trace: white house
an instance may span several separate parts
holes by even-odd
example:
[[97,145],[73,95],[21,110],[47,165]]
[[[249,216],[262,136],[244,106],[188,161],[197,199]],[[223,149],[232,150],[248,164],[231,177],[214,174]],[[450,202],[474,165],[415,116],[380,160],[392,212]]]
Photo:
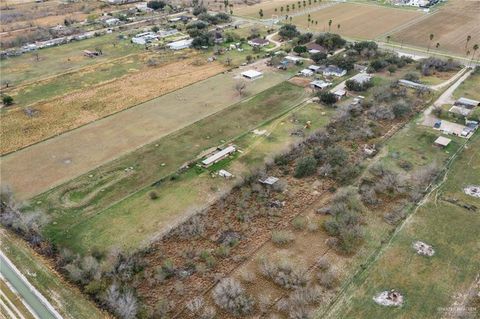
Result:
[[117,25],[120,24],[120,20],[117,18],[109,18],[104,21],[106,25],[111,26]]
[[310,81],[310,86],[315,89],[324,89],[332,85],[332,83],[321,80],[315,80],[311,82]]
[[136,44],[144,45],[147,43],[149,43],[157,39],[158,38],[156,34],[152,32],[143,32],[145,33],[141,33],[134,36],[131,41]]
[[346,96],[347,92],[346,91],[342,89],[339,89],[332,93],[336,96],[336,98],[339,100],[345,96]]
[[224,149],[220,151],[219,151],[203,160],[202,163],[203,166],[206,167],[210,166],[220,161],[236,151],[236,148],[233,146],[229,146]]
[[361,72],[350,78],[350,80],[353,80],[361,84],[363,84],[369,81],[373,77],[369,74]]
[[248,70],[246,71],[241,73],[242,76],[249,79],[254,80],[262,77],[263,75],[263,73],[255,70]]
[[315,65],[311,65],[307,68],[309,69],[316,73],[320,72],[322,69],[322,67]]
[[312,70],[308,69],[304,69],[300,71],[300,74],[303,76],[308,77],[313,76],[314,72]]
[[285,59],[290,61],[294,63],[299,62],[297,61],[301,61],[301,58],[293,56],[287,55],[285,58]]
[[344,76],[347,72],[347,71],[343,69],[336,66],[331,65],[324,69],[323,74],[325,76],[334,76],[339,77]]
[[181,50],[190,47],[193,41],[192,39],[186,39],[177,41],[167,44],[167,45],[170,49],[175,50]]
[[250,46],[255,47],[263,47],[269,45],[270,42],[268,40],[260,38],[257,38],[250,40],[247,42]]

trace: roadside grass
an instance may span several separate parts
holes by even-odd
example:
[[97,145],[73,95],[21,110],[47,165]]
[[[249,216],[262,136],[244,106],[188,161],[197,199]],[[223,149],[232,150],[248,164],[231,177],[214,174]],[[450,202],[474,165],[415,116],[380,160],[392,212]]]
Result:
[[[464,194],[463,189],[464,185],[477,183],[480,179],[480,137],[477,133],[454,162],[447,176],[446,182],[430,195],[428,201],[411,217],[377,261],[370,265],[368,269],[354,281],[342,300],[330,317],[353,318],[439,318],[444,316],[450,307],[454,307],[459,293],[465,293],[478,274],[480,261],[480,254],[478,250],[478,230],[480,226],[480,216],[461,207],[444,201],[448,197],[460,198],[464,202],[480,207],[480,200]],[[375,294],[388,289],[396,289],[404,295],[405,303],[401,308],[390,308],[377,305],[372,299]],[[433,257],[425,257],[417,255],[410,245],[418,239],[432,245],[436,252]]]
[[2,250],[15,265],[50,303],[56,308],[64,318],[75,319],[108,318],[110,317],[101,311],[76,288],[63,280],[60,275],[50,268],[45,260],[39,256],[22,240],[2,229],[0,232],[0,246]]
[[[36,52],[26,53],[20,56],[6,59],[0,61],[0,66],[3,72],[3,80],[9,80],[12,86],[23,84],[25,82],[30,82],[85,66],[96,64],[135,53],[142,52],[143,48],[133,44],[128,40],[117,40],[118,34],[110,34],[80,41],[75,41],[67,44],[40,50]],[[95,58],[88,58],[83,55],[83,50],[94,50],[97,48],[102,49],[103,54]],[[39,61],[36,60],[35,53],[38,53]]]
[[[82,231],[77,233],[75,229],[77,223],[82,224],[87,223],[91,225],[85,228],[92,230],[96,227],[114,228],[110,217],[116,214],[115,206],[97,215],[101,211],[117,201],[173,173],[183,164],[195,158],[202,150],[222,144],[261,124],[267,120],[275,117],[285,112],[302,100],[304,96],[303,89],[286,82],[284,82],[257,95],[206,118],[127,155],[32,200],[31,201],[53,215],[54,222],[46,228],[45,234],[55,242],[70,245],[74,244],[79,248],[88,249],[95,245],[102,245],[97,235],[92,238],[93,242],[84,243],[80,245],[76,236],[82,236]],[[76,190],[88,184],[93,185],[92,192],[96,192],[95,196],[82,202],[81,194]],[[111,174],[115,174],[119,180],[114,183],[102,188],[101,184],[103,179],[108,178]],[[76,191],[74,201],[81,204],[71,205],[65,205],[72,191]],[[138,217],[143,216],[148,225],[153,225],[147,214],[139,209],[136,213]],[[128,204],[129,197],[116,205]],[[145,234],[141,233],[136,243],[145,238]],[[131,173],[123,171],[129,167],[133,167]],[[131,223],[126,226],[132,228]],[[133,240],[129,243],[134,244]]]
[[[0,300],[12,313],[17,311],[26,319],[36,319],[25,306],[20,298],[17,293],[10,289],[10,288],[2,278],[0,278]],[[4,314],[5,318],[10,318],[9,313],[4,307],[0,307],[0,314]]]
[[464,97],[476,100],[480,100],[480,71],[479,71],[472,73],[467,79],[460,84],[458,88],[454,91],[453,96],[457,99],[461,97]]

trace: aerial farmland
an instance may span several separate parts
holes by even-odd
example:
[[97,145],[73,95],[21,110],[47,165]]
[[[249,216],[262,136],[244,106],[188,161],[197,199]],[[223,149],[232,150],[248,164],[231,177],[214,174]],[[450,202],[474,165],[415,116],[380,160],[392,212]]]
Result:
[[464,0],[355,1],[285,0],[234,1],[118,0],[99,1],[1,0],[0,67],[0,317],[10,318],[116,318],[123,319],[194,318],[204,319],[243,318],[295,319],[324,318],[476,318],[480,309],[478,232],[480,207],[479,128],[480,118],[479,6]]

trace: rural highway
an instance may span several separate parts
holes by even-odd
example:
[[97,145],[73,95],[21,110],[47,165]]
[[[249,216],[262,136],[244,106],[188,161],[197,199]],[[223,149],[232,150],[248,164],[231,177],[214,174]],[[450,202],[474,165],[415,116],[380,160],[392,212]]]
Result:
[[10,260],[0,250],[0,275],[20,297],[25,305],[35,318],[42,319],[62,319],[62,317],[46,299],[46,298],[37,291],[20,272]]

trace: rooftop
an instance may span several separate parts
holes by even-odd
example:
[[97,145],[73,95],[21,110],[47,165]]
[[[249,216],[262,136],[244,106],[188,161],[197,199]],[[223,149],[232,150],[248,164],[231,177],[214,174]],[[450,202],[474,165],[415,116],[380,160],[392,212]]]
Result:
[[433,142],[436,144],[442,146],[447,146],[451,141],[451,139],[440,136],[441,137],[439,137]]

